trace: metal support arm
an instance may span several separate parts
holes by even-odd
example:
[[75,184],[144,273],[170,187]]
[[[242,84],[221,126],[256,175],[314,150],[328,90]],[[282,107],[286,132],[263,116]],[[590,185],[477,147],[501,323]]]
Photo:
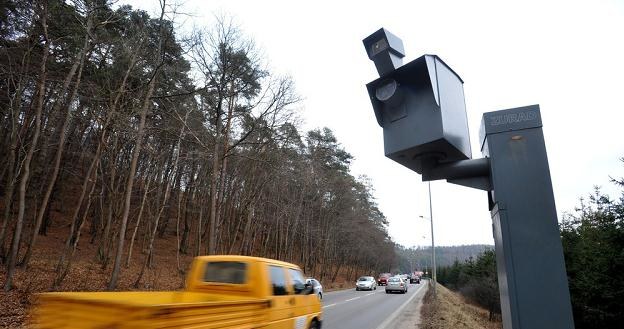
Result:
[[478,159],[463,160],[447,163],[438,164],[428,168],[423,168],[422,179],[423,181],[427,181],[443,179],[459,179],[485,176],[489,176],[489,158],[482,158]]

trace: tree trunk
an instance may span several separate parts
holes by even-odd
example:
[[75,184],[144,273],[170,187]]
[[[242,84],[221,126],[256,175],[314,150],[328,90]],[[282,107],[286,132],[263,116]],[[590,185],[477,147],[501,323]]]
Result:
[[[167,179],[164,198],[156,218],[152,231],[148,247],[148,253],[141,271],[134,284],[134,287],[138,287],[147,266],[149,262],[153,255],[153,250],[154,240],[157,233],[158,222],[163,213],[164,209],[169,197],[171,189],[171,179]],[[176,153],[174,164],[171,175],[177,176],[177,174],[180,155],[181,140],[182,140],[184,124],[182,127],[176,147],[177,152]],[[178,252],[177,256],[179,257],[179,245],[178,248]],[[179,268],[179,258],[178,260],[178,270]]]
[[19,142],[18,123],[19,116],[21,112],[21,98],[26,87],[23,86],[24,78],[24,72],[30,65],[31,48],[29,48],[22,57],[20,68],[24,71],[19,72],[18,82],[15,87],[16,93],[14,97],[7,96],[10,100],[10,124],[11,126],[10,137],[9,158],[6,166],[7,174],[5,183],[4,200],[4,213],[2,226],[0,229],[0,258],[6,259],[5,240],[8,233],[8,225],[11,215],[16,179],[16,175],[15,170],[17,158],[17,151]]
[[[100,163],[92,162],[87,171],[87,174],[84,180],[81,188],[81,192],[77,204],[74,209],[71,220],[71,224],[68,236],[66,240],[64,249],[60,256],[55,270],[57,278],[64,277],[63,272],[66,265],[66,260],[70,257],[72,242],[73,242],[76,229],[80,224],[79,219],[80,210],[89,186],[89,183],[93,181],[93,186],[96,186],[95,177],[97,176],[91,177],[97,173],[97,165]],[[59,283],[56,279],[52,287],[56,287]],[[100,143],[96,152],[98,154],[101,148],[101,143]]]
[[[172,172],[172,166],[171,162],[175,160],[175,145],[173,145],[170,152],[166,153],[172,155],[164,161],[166,170],[163,176],[163,180],[169,181],[171,175],[175,181],[174,187],[179,185],[179,180],[181,179],[181,175]],[[161,225],[158,230],[158,235],[160,238],[164,237],[167,228],[169,224],[170,218],[169,216],[165,216]],[[159,185],[162,187],[162,184]]]
[[[197,167],[194,161],[191,165],[192,169],[188,179],[187,188],[183,195],[185,199],[184,219],[185,227],[181,241],[180,252],[184,254],[188,253],[189,246],[191,238],[190,239],[191,225],[191,217],[189,214],[194,197],[197,189],[195,180],[196,172]],[[181,188],[179,192],[181,194]]]
[[[104,222],[104,230],[98,246],[98,257],[101,262],[101,268],[104,269],[107,267],[110,256],[110,251],[111,237],[110,237],[114,211],[113,205],[117,190],[117,163],[112,159],[116,158],[112,155],[109,161],[110,174],[108,190],[106,218]],[[117,134],[113,138],[111,153],[114,154],[117,152],[118,138]]]
[[109,283],[107,289],[112,290],[116,288],[121,264],[127,223],[131,204],[131,197],[135,174],[142,143],[145,131],[145,124],[147,113],[151,106],[152,101],[151,98],[154,91],[159,72],[164,60],[162,56],[163,42],[163,19],[165,14],[166,0],[162,0],[161,4],[161,9],[159,21],[160,28],[160,32],[157,50],[158,56],[157,65],[151,78],[145,97],[140,116],[140,121],[137,134],[137,141],[134,149],[127,180],[126,187],[124,205],[118,239],[115,260]]
[[132,189],[133,187],[137,164],[145,131],[145,125],[147,113],[150,107],[151,97],[155,88],[156,76],[156,71],[149,84],[142,108],[138,130],[136,144],[133,153],[127,180],[126,185],[124,204],[117,244],[115,259],[113,269],[109,283],[107,287],[108,290],[114,290],[117,284],[122,258],[125,237],[125,233],[131,204]]
[[40,78],[37,86],[38,94],[35,117],[35,129],[31,144],[23,164],[23,170],[19,187],[19,203],[18,214],[11,247],[7,264],[7,274],[4,289],[5,292],[10,290],[12,286],[12,280],[18,255],[25,210],[26,196],[26,188],[30,173],[30,165],[36,148],[40,133],[41,123],[41,117],[44,104],[45,88],[47,70],[46,67],[49,51],[49,44],[47,32],[47,2],[44,2],[40,20],[43,30],[44,43],[40,69]]
[[[48,184],[36,218],[29,246],[22,261],[22,265],[27,267],[34,248],[42,221],[53,189],[59,172],[61,160],[64,149],[66,137],[66,131],[72,118],[71,109],[71,104],[76,96],[81,80],[85,55],[89,46],[89,35],[91,20],[89,17],[87,31],[83,47],[76,61],[72,66],[64,82],[60,96],[64,95],[77,68],[79,67],[77,78],[71,95],[65,103],[66,109],[65,119],[61,128],[59,135],[59,144],[55,155],[53,171]],[[58,111],[61,106],[61,98],[53,108]]]
[[203,219],[204,207],[202,202],[200,202],[199,205],[199,213],[197,221],[197,228],[196,247],[195,256],[197,256],[201,255],[201,245],[203,225]]
[[[111,239],[110,236],[110,231],[112,223],[113,211],[113,202],[116,191],[116,163],[112,159],[115,157],[111,157],[110,165],[110,180],[109,195],[107,205],[108,210],[107,212],[103,235],[98,248],[98,254],[101,259],[102,265],[102,269],[105,269],[108,264],[110,250],[109,243]],[[106,139],[108,126],[119,105],[119,102],[125,90],[130,74],[137,62],[138,53],[136,51],[131,57],[128,67],[124,74],[120,87],[117,91],[110,110],[107,114],[103,127],[99,145],[103,144]],[[112,153],[117,152],[118,139],[118,135],[114,135],[113,142]],[[96,152],[97,156],[91,161],[99,161],[99,157],[100,153]]]
[[218,108],[216,118],[215,141],[212,165],[212,172],[210,178],[210,210],[207,234],[208,242],[207,254],[211,255],[216,253],[216,226],[217,220],[216,216],[217,202],[218,199],[217,194],[217,184],[219,172],[220,157],[219,152],[219,138],[221,127],[220,108]]
[[86,206],[82,216],[81,216],[79,221],[71,226],[69,238],[66,242],[66,249],[63,254],[63,256],[57,265],[56,272],[56,277],[53,283],[53,289],[57,289],[69,272],[81,233],[83,227],[90,210],[93,192],[95,190],[97,179],[97,168],[94,172],[93,183],[88,194]]
[[19,113],[15,113],[19,109],[13,109],[12,118],[11,142],[9,152],[9,157],[7,167],[7,174],[4,199],[4,213],[2,226],[0,230],[0,257],[4,257],[4,243],[8,228],[9,219],[11,216],[11,212],[15,183],[15,172],[14,174],[18,141],[17,134],[17,121]]
[[135,238],[141,221],[144,210],[145,205],[149,191],[151,180],[147,176],[147,181],[145,186],[144,189],[145,189],[138,216],[133,232],[129,246],[127,259],[125,264],[126,268],[129,267],[132,255]]

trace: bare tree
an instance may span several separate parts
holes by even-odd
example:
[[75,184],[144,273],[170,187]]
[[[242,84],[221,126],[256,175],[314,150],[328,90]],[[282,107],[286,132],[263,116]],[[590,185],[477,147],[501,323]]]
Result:
[[137,130],[136,144],[134,148],[129,170],[125,191],[124,205],[116,250],[117,250],[110,280],[108,286],[109,291],[115,289],[117,284],[122,258],[127,223],[130,210],[132,189],[135,177],[134,177],[145,132],[145,125],[147,113],[151,107],[153,102],[151,98],[153,94],[158,78],[158,74],[164,62],[162,51],[165,40],[165,30],[163,20],[166,10],[166,1],[162,0],[160,6],[159,30],[158,45],[156,52],[158,58],[149,81],[148,87],[146,92],[140,114],[140,121]]
[[44,104],[45,89],[47,69],[46,68],[49,51],[48,28],[47,24],[48,6],[47,1],[42,1],[38,3],[39,15],[39,19],[42,29],[43,47],[40,68],[40,77],[37,86],[37,102],[35,106],[35,125],[32,140],[22,167],[22,174],[20,179],[19,192],[19,206],[17,219],[7,265],[7,275],[4,288],[5,291],[9,291],[12,286],[12,277],[14,272],[19,250],[26,203],[26,188],[30,174],[30,167],[40,134],[41,124],[41,117]]
[[[60,168],[61,160],[64,150],[66,138],[66,132],[72,117],[71,110],[72,103],[76,96],[80,85],[84,63],[90,44],[90,36],[93,26],[92,9],[88,9],[85,35],[82,49],[77,56],[66,77],[58,99],[54,106],[53,112],[58,112],[63,104],[66,108],[65,113],[65,118],[60,129],[58,145],[54,160],[53,169],[37,215],[29,245],[21,264],[27,267],[34,248],[42,221],[59,172]],[[78,69],[77,77],[71,94],[66,100],[62,96],[67,92],[69,85],[75,74]]]
[[[154,222],[153,230],[150,236],[149,241],[147,255],[143,266],[141,271],[134,284],[135,287],[138,287],[150,259],[153,255],[153,247],[159,220],[161,218],[166,204],[169,199],[169,197],[171,190],[171,183],[172,179],[167,179],[165,183],[165,191],[162,203],[159,209]],[[175,157],[174,163],[171,176],[175,176],[177,174],[180,157],[180,153],[181,141],[183,137],[184,133],[184,125],[182,125],[176,146]],[[179,250],[179,246],[177,249]]]

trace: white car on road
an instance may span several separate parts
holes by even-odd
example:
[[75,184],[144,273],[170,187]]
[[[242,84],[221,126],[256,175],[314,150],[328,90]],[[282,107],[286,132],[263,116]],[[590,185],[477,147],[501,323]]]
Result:
[[357,291],[362,290],[376,290],[377,286],[377,283],[375,279],[371,276],[362,276],[357,280],[356,285],[356,289]]
[[388,293],[395,292],[395,291],[403,293],[407,293],[408,289],[408,285],[406,281],[404,281],[401,277],[397,276],[388,279],[387,284],[385,288],[385,292]]
[[313,278],[310,278],[306,279],[306,284],[310,284],[314,290],[314,293],[318,296],[319,300],[322,300],[323,294],[323,288],[320,282],[317,280]]

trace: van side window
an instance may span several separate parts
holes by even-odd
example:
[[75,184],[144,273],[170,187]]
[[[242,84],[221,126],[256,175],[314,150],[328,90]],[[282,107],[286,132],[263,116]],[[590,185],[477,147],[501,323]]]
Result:
[[273,266],[269,265],[270,272],[270,276],[272,287],[273,295],[289,295],[287,290],[285,273],[284,268],[277,266]]
[[204,281],[207,282],[223,283],[236,284],[244,284],[246,279],[246,274],[247,268],[246,263],[230,261],[211,261],[206,263],[204,274]]
[[289,269],[289,273],[291,278],[293,287],[293,291],[297,294],[301,294],[305,289],[305,280],[303,276],[299,270],[291,269]]

